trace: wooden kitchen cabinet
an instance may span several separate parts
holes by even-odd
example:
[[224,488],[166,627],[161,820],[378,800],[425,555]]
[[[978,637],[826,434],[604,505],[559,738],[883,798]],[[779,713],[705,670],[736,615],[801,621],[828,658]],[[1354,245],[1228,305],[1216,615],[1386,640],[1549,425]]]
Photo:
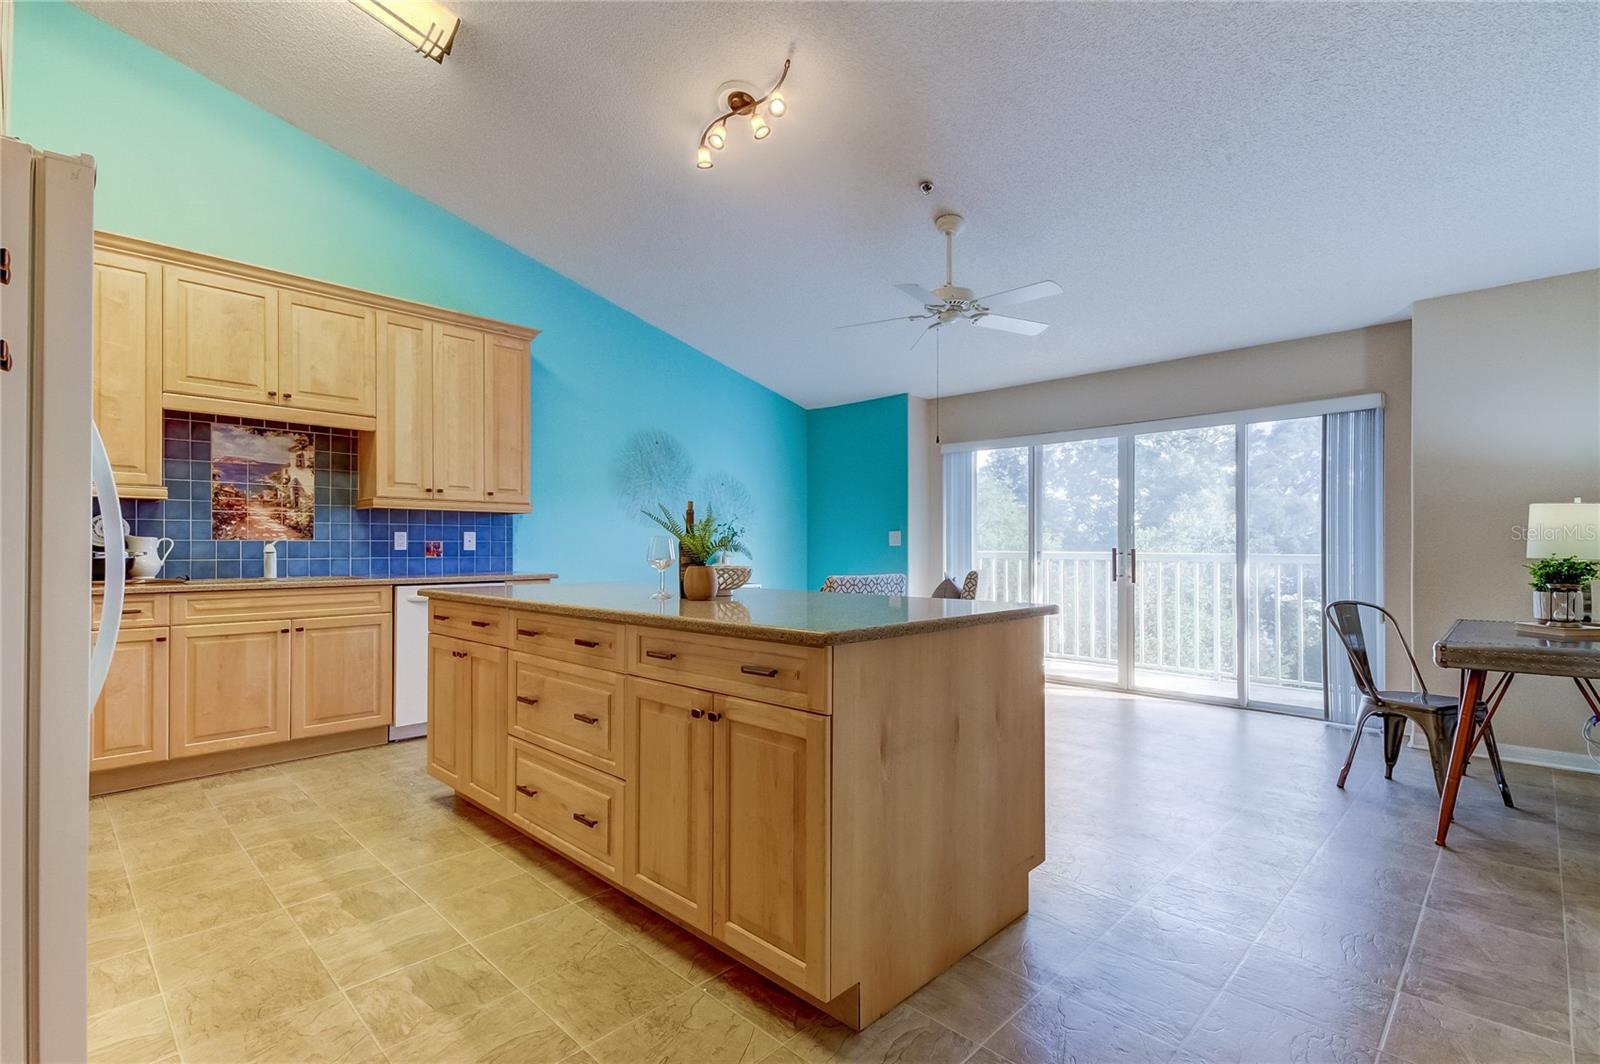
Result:
[[504,503],[527,504],[530,500],[530,451],[531,441],[530,346],[527,340],[497,334],[487,334],[485,354],[485,407],[484,436],[485,501]]
[[430,634],[429,647],[430,716],[428,738],[428,772],[481,805],[497,812],[504,812],[508,788],[508,702],[507,653],[506,649]]
[[94,369],[93,415],[105,445],[120,495],[130,498],[165,498],[162,457],[162,294],[161,263],[97,247],[94,256],[92,334]]
[[133,628],[120,633],[101,697],[94,708],[91,730],[90,772],[166,760],[168,753],[168,698],[169,636],[165,628]]
[[378,377],[378,429],[361,437],[358,458],[361,496],[399,505],[431,500],[432,450],[432,323],[424,319],[391,312],[379,312],[377,323],[379,342]]
[[629,677],[626,700],[628,807],[625,831],[624,886],[678,920],[702,930],[712,931],[713,764],[714,750],[713,696],[698,690]]
[[279,296],[280,315],[278,364],[279,402],[286,407],[355,415],[375,416],[377,408],[376,355],[377,312],[372,307],[286,288]]
[[291,737],[291,623],[286,620],[262,620],[236,623],[171,628],[171,683],[169,694],[169,757],[176,758],[286,741]]
[[718,694],[715,699],[714,754],[713,934],[729,947],[824,1001],[829,997],[827,956],[829,849],[829,760],[830,718]]
[[432,428],[432,495],[436,499],[478,502],[484,500],[485,388],[485,352],[484,333],[451,325],[437,324],[433,327]]
[[292,650],[291,735],[292,739],[386,725],[392,722],[393,651],[391,614],[365,616],[306,618],[294,621]]
[[279,384],[279,288],[255,281],[192,267],[167,264],[163,271],[164,362],[163,391],[183,396],[259,404],[277,404]]

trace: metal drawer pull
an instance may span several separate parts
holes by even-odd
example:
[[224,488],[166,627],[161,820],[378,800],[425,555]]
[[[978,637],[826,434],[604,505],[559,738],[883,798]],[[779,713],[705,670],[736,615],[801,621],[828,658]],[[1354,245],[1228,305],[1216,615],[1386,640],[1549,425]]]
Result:
[[722,715],[720,712],[712,711],[707,714],[708,719],[714,724],[722,719]]
[[585,648],[596,648],[601,644],[597,641],[579,638],[575,638],[573,641],[575,645]]
[[580,813],[573,813],[573,819],[591,829],[597,827],[599,821],[584,814]]
[[460,658],[465,658],[469,656],[467,652],[457,651],[452,650],[451,652],[453,657]]
[[591,715],[580,713],[575,713],[572,718],[587,725],[596,725],[600,722],[600,718]]
[[774,678],[778,676],[779,669],[746,664],[741,666],[741,673],[748,675],[758,676],[768,678]]
[[518,628],[517,633],[518,637],[532,638],[537,637],[540,633],[536,630],[530,630]]
[[486,628],[490,626],[492,622],[485,620],[470,620],[471,625],[475,627]]
[[677,655],[673,652],[649,649],[644,652],[646,657],[659,660],[670,661],[675,659]]
[[515,788],[517,792],[530,797],[537,796],[539,792],[535,789],[518,783]]
[[125,608],[121,610],[121,616],[138,616],[143,612],[141,608],[136,607],[132,608]]
[[516,698],[517,702],[528,705],[534,705],[538,704],[539,700],[538,698],[518,695]]
[[690,710],[691,718],[698,719],[704,716],[704,711],[698,708],[694,708]]
[[439,614],[435,613],[434,616],[434,620],[442,621],[446,621],[450,620],[450,615]]

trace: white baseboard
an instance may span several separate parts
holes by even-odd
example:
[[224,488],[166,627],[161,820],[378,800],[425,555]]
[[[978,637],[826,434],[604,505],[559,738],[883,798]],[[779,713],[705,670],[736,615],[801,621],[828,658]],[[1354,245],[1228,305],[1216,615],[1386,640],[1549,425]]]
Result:
[[389,742],[413,739],[425,736],[427,732],[427,723],[398,726],[391,726],[389,733]]
[[1548,768],[1595,774],[1600,774],[1600,764],[1586,754],[1499,743],[1499,749],[1502,760]]

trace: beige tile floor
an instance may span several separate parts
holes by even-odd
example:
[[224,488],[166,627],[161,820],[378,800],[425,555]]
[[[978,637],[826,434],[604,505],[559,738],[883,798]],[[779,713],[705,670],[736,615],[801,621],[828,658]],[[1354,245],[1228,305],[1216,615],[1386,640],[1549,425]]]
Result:
[[1347,734],[1286,717],[1054,689],[1049,699],[1049,861],[1034,874],[1032,911],[862,1034],[851,1033],[453,797],[424,774],[419,742],[113,796],[91,803],[90,1050],[93,1061],[583,1062],[587,1064],[858,1061],[915,1064],[1081,1061],[1501,1061],[1600,1064],[1600,779],[1511,766],[1518,812],[1505,811],[1482,778],[1470,781],[1448,851],[1431,845],[1434,793],[1423,757],[1407,750],[1394,782],[1383,781],[1378,742],[1369,739],[1346,792],[1332,786]]

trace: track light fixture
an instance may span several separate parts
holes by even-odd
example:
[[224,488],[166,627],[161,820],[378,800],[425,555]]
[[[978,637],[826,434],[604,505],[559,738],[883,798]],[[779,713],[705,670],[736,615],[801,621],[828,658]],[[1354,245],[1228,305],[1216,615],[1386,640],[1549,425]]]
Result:
[[790,69],[790,60],[785,60],[778,80],[766,94],[758,98],[744,88],[734,87],[727,88],[725,94],[719,91],[719,105],[727,110],[708,124],[700,136],[696,160],[697,169],[708,170],[713,167],[712,150],[722,151],[726,146],[728,134],[727,124],[730,119],[741,117],[748,119],[754,139],[758,141],[766,139],[773,131],[766,118],[780,119],[787,113],[788,103],[779,91]]

